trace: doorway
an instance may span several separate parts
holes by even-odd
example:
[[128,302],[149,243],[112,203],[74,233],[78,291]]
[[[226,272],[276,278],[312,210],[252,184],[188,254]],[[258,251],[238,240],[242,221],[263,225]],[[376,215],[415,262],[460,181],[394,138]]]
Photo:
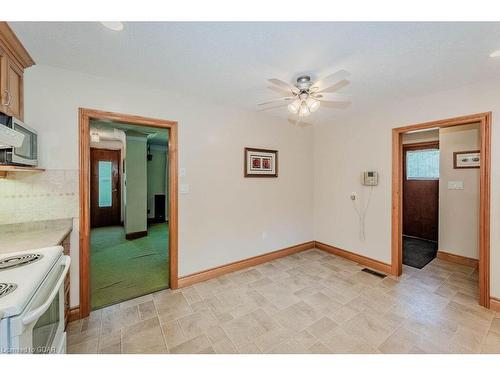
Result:
[[442,129],[462,125],[479,124],[480,157],[479,180],[479,210],[478,215],[479,227],[478,231],[479,291],[479,304],[489,309],[490,303],[490,187],[491,163],[491,112],[418,124],[396,128],[392,130],[392,231],[391,237],[392,255],[391,269],[393,275],[400,276],[403,271],[403,175],[403,134],[408,132],[435,129]]
[[[177,122],[80,108],[80,304],[77,311],[72,312],[72,318],[82,318],[88,316],[91,310],[149,293],[167,287],[174,289],[178,287],[177,272]],[[148,181],[152,187],[148,189]]]
[[[422,269],[436,257],[438,249],[439,205],[439,141],[421,142],[411,142],[405,137],[416,133],[412,133],[403,135],[403,238],[403,264],[415,268]],[[417,134],[421,137],[440,136],[433,130],[431,135],[424,132]]]

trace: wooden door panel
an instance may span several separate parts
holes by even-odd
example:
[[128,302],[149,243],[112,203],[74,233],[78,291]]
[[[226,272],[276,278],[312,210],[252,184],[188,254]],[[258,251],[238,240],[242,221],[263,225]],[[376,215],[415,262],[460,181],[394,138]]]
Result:
[[[91,210],[91,227],[97,227],[115,225],[120,225],[121,221],[120,213],[121,209],[120,178],[120,161],[121,159],[119,150],[112,150],[91,148],[90,172]],[[111,205],[100,205],[99,198],[99,162],[111,162]]]
[[5,52],[0,48],[0,111],[6,113],[7,109],[4,103],[6,103],[8,99],[7,86],[7,56]]
[[7,84],[9,95],[9,111],[11,115],[21,119],[23,119],[22,113],[23,105],[22,101],[23,99],[22,91],[23,83],[23,74],[22,70],[12,63],[8,61],[7,76]]
[[439,148],[439,144],[436,142],[431,144],[427,143],[424,145],[404,145],[403,151],[403,235],[407,235],[434,241],[438,241],[439,213],[439,180],[407,180],[406,175],[406,152],[410,150]]

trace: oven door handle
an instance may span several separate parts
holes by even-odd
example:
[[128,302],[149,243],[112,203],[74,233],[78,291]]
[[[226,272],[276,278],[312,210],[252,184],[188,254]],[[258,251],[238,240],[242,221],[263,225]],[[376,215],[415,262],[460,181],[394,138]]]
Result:
[[59,292],[59,290],[68,272],[71,262],[70,256],[64,255],[61,264],[65,266],[56,284],[45,303],[35,309],[31,311],[22,319],[22,324],[26,325],[30,324],[44,314],[50,306],[55,297]]

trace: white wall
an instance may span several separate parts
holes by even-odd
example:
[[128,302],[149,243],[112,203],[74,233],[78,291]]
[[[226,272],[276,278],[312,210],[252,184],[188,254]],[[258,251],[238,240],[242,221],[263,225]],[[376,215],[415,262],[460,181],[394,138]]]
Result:
[[147,162],[147,140],[146,136],[132,136],[126,135],[126,147],[127,153],[125,159],[125,217],[124,224],[125,234],[132,234],[140,232],[147,232]]
[[[478,259],[479,229],[479,186],[480,170],[476,168],[470,169],[453,169],[453,152],[478,150],[480,146],[480,135],[479,124],[440,129],[439,133],[440,151],[439,211],[439,250],[471,258]],[[464,190],[449,190],[448,181],[462,181],[464,185]]]
[[[25,121],[39,130],[41,166],[52,170],[64,170],[74,173],[78,168],[78,137],[77,128],[78,106],[175,120],[179,121],[179,147],[180,167],[186,168],[186,177],[180,179],[180,183],[189,184],[189,194],[179,196],[179,275],[183,275],[314,239],[390,263],[391,199],[391,128],[410,124],[493,110],[492,148],[491,235],[491,294],[500,297],[500,168],[500,132],[496,131],[495,117],[500,110],[500,92],[495,82],[473,85],[397,103],[329,123],[305,128],[293,127],[286,120],[276,119],[257,113],[226,109],[164,91],[151,90],[74,72],[41,66],[35,66],[27,70],[25,77]],[[246,145],[280,150],[280,177],[276,179],[244,179],[242,168],[243,149]],[[366,219],[366,241],[361,241],[358,236],[358,220],[349,197],[352,191],[360,192],[360,198],[366,198],[367,189],[360,187],[360,173],[364,170],[379,170],[379,185],[375,187]],[[78,252],[77,241],[78,217],[72,239],[72,306],[78,304]],[[314,199],[310,182],[314,177]],[[268,234],[266,239],[261,238],[264,231]]]
[[[411,100],[397,102],[341,120],[315,126],[314,131],[314,163],[315,167],[314,186],[314,223],[315,239],[348,250],[388,263],[391,259],[391,128],[423,122],[488,111],[493,111],[492,138],[491,242],[491,295],[500,297],[500,134],[496,118],[500,111],[500,91],[496,82],[488,82],[483,84],[472,85]],[[353,190],[366,197],[367,191],[360,184],[359,173],[364,170],[377,170],[379,174],[379,185],[374,188],[370,207],[366,216],[366,241],[361,241],[358,236],[358,220],[349,197]]]
[[433,130],[423,131],[408,133],[404,133],[402,136],[402,143],[405,144],[411,144],[415,143],[426,142],[439,141],[439,129],[435,129]]
[[[167,177],[167,155],[168,151],[166,146],[156,145],[152,144],[149,148],[152,159],[147,162],[147,184],[148,206],[148,218],[155,218],[155,195],[163,195],[167,198],[167,188],[168,184]],[[168,206],[167,199],[164,206]],[[165,214],[167,214],[168,210],[165,210]],[[166,220],[169,216],[165,216]]]
[[[192,99],[179,96],[173,92],[152,90],[70,71],[36,65],[25,72],[25,121],[39,131],[40,166],[52,170],[66,169],[75,172],[78,168],[78,107],[84,107],[175,120],[179,122],[179,151],[180,167],[186,168],[186,175],[179,183],[189,184],[190,192],[179,197],[179,276],[308,241],[313,240],[312,217],[312,128],[294,127],[285,120],[270,117],[260,113],[240,111],[213,106],[200,99]],[[280,176],[276,178],[243,178],[243,150],[245,146],[279,149]],[[78,305],[78,221],[76,217],[72,239],[71,306]],[[264,230],[268,236],[263,239]]]

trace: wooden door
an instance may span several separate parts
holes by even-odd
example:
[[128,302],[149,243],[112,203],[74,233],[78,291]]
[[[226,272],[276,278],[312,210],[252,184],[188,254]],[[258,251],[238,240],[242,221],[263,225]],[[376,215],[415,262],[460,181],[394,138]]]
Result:
[[22,69],[15,65],[12,61],[8,60],[7,65],[7,73],[6,73],[8,96],[8,108],[9,114],[19,119],[23,120],[23,73]]
[[7,56],[4,50],[0,46],[0,111],[6,113],[7,113],[7,108],[5,104],[8,100],[7,83]]
[[121,220],[120,216],[121,208],[120,179],[120,150],[114,150],[91,148],[91,157],[90,164],[91,174],[90,178],[91,204],[91,227],[98,227],[114,225],[121,225]]
[[407,171],[407,155],[409,151],[439,150],[439,142],[427,142],[427,143],[404,145],[403,152],[403,235],[411,236],[434,241],[438,241],[439,213],[439,179],[434,178],[417,178],[419,179],[408,178]]

